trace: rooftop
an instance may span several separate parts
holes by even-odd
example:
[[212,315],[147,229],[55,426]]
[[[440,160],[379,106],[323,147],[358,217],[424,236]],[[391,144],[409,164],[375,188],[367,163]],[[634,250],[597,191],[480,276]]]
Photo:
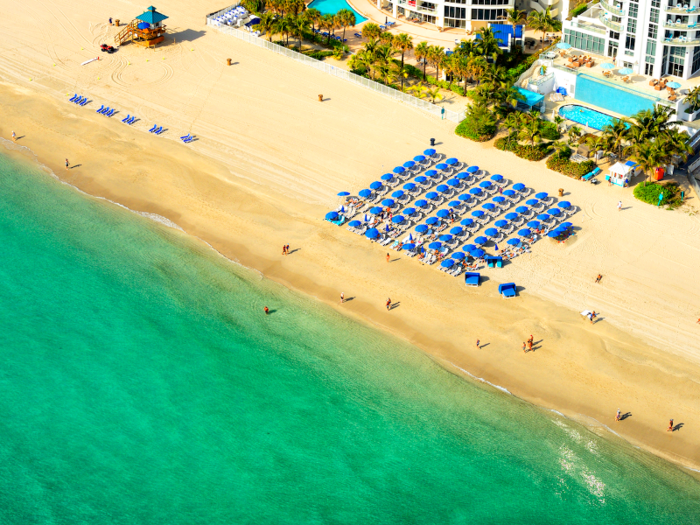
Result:
[[136,17],[137,19],[150,24],[155,24],[159,23],[168,18],[168,17],[156,11],[156,8],[150,5],[144,13]]

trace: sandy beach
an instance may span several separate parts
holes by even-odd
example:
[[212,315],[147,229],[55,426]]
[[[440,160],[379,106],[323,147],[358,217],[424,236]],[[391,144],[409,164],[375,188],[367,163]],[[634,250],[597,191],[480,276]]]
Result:
[[[7,139],[14,129],[21,145],[63,180],[92,195],[106,198],[136,211],[161,215],[232,259],[286,285],[325,302],[347,314],[410,341],[457,372],[461,369],[502,387],[513,394],[586,423],[603,436],[607,426],[622,437],[670,460],[700,469],[700,436],[694,431],[700,418],[700,278],[700,221],[696,194],[678,212],[659,210],[634,200],[630,190],[578,182],[506,153],[454,136],[454,125],[205,27],[205,14],[226,6],[209,1],[173,2],[161,10],[168,15],[169,43],[152,51],[128,44],[111,56],[98,51],[118,30],[106,24],[109,16],[128,22],[144,8],[130,1],[114,5],[103,1],[50,4],[29,0],[21,13],[7,0],[0,0],[0,5],[14,15],[1,21],[0,96],[0,136]],[[337,191],[357,191],[426,148],[430,137],[436,138],[438,151],[553,195],[563,187],[567,198],[581,209],[571,220],[581,231],[565,246],[544,241],[503,269],[484,272],[490,280],[477,289],[466,289],[462,281],[403,257],[387,265],[383,248],[322,220],[325,213],[338,204]],[[517,299],[506,302],[496,295],[497,283],[510,281],[524,288]],[[603,320],[592,326],[577,313],[585,309],[600,311]],[[94,112],[102,103],[121,111],[110,120]],[[66,102],[76,92],[94,101],[84,108]],[[521,345],[532,334],[537,342],[535,353],[522,354]],[[186,147],[177,139],[190,131],[200,139]],[[159,137],[145,132],[156,122],[168,130]],[[119,121],[129,113],[141,119],[130,128]],[[670,417],[684,426],[677,432],[665,432]],[[632,415],[620,424],[613,421],[617,408]],[[401,304],[389,313],[383,307],[387,296]],[[282,257],[282,244],[290,244],[293,254]],[[100,54],[101,60],[82,67],[81,63]],[[338,305],[340,291],[353,301]],[[593,284],[598,272],[604,275],[602,284]],[[63,163],[66,157],[74,167],[66,172]]]

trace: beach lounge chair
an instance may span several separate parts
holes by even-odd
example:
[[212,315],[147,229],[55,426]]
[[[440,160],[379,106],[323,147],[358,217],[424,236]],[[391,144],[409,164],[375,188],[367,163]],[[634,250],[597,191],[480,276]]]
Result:
[[159,129],[154,132],[155,134],[159,135],[164,132],[164,128],[161,126]]
[[106,116],[111,117],[115,114],[116,110],[117,109],[111,109],[107,114],[106,112]]
[[480,273],[476,272],[465,272],[465,284],[468,286],[479,286],[480,284]]
[[601,170],[598,166],[596,168],[587,174],[581,177],[581,180],[585,181],[589,181],[592,177],[595,177],[599,172],[600,174]]
[[154,124],[154,125],[151,129],[147,130],[151,133],[153,133],[157,128],[158,127],[157,124]]
[[105,108],[97,112],[100,114],[104,114],[103,115],[109,111],[110,109],[109,107],[105,107]]
[[74,96],[69,99],[70,102],[74,102],[75,100],[79,98],[77,94],[78,93],[74,94]]
[[82,100],[83,101],[79,103],[79,105],[84,106],[89,102],[88,98],[86,97]]
[[131,125],[135,122],[136,118],[134,115],[127,123],[130,125]]
[[78,98],[73,101],[73,103],[78,104],[84,99],[82,98],[84,97],[80,96]]
[[499,294],[506,298],[511,298],[516,296],[516,287],[515,283],[504,283],[499,285],[498,290]]
[[354,36],[358,38],[362,38],[362,35],[358,33],[354,33]]
[[486,256],[485,259],[486,263],[489,268],[502,268],[503,264],[502,265],[503,259],[501,256]]
[[96,113],[101,113],[104,109],[104,105],[100,105],[102,106],[97,110],[96,109]]
[[127,123],[127,121],[131,118],[129,114],[123,119],[122,120],[123,123]]

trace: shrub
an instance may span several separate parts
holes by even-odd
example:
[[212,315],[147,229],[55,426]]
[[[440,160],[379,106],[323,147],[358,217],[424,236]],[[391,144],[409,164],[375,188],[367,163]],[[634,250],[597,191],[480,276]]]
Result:
[[576,7],[571,11],[571,16],[573,17],[577,17],[588,9],[588,5],[586,3],[582,3]]
[[540,125],[540,130],[542,138],[549,140],[557,140],[560,138],[560,134],[555,123],[547,121],[542,121]]
[[565,155],[559,154],[553,155],[547,162],[547,168],[578,180],[584,175],[595,169],[596,165],[594,161],[586,161],[579,163],[569,161],[569,158],[570,153]]
[[550,144],[526,145],[520,144],[517,140],[517,134],[510,134],[509,136],[497,139],[495,143],[496,148],[503,151],[509,151],[515,153],[517,156],[526,160],[535,161],[539,161],[543,159],[550,153]]
[[496,120],[491,111],[485,105],[477,104],[473,104],[467,107],[465,119],[455,128],[455,133],[460,136],[479,142],[484,142],[490,140],[495,134],[497,130]]
[[313,58],[317,60],[321,60],[326,57],[334,55],[334,51],[326,50],[314,50],[312,51],[304,52],[303,54],[311,58]]
[[634,189],[633,194],[635,198],[649,204],[655,205],[659,205],[659,197],[663,192],[663,197],[660,204],[667,206],[671,209],[678,207],[682,204],[680,197],[680,187],[675,183],[660,184],[658,183],[645,181],[637,185]]

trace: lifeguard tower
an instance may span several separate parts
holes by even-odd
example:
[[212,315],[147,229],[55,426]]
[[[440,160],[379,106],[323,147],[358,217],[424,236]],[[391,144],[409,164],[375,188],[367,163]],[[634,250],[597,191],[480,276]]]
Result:
[[164,41],[165,38],[166,26],[161,23],[168,17],[156,11],[156,7],[150,6],[144,13],[138,16],[127,25],[115,38],[116,44],[120,46],[129,42],[137,43],[146,47],[153,47]]

